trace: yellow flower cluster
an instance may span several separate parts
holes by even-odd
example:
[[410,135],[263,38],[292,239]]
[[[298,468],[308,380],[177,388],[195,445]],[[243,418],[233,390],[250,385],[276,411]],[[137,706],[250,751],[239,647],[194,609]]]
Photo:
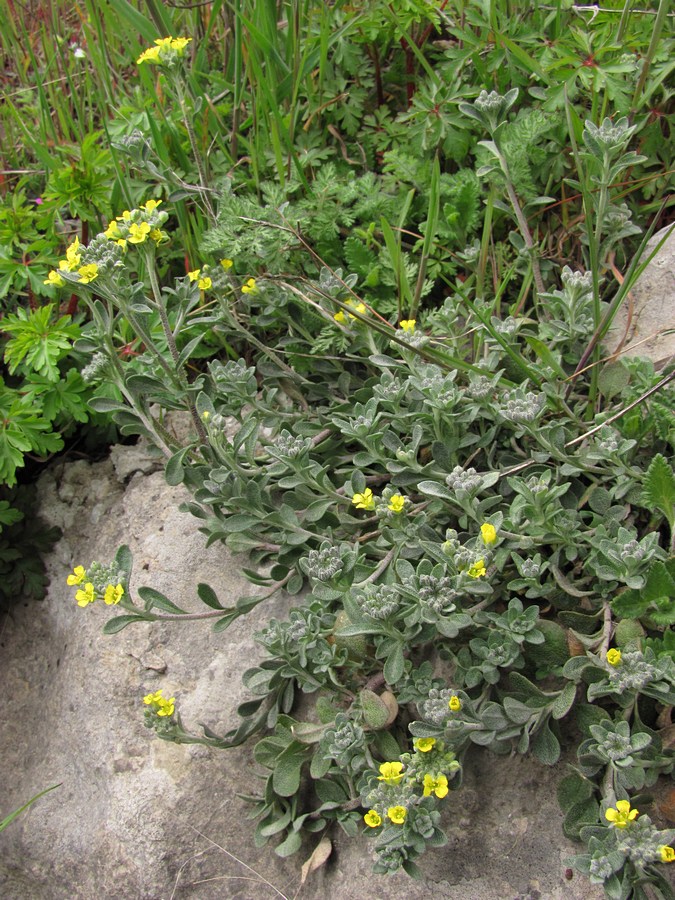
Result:
[[69,273],[76,274],[80,283],[87,284],[94,280],[98,277],[98,265],[94,263],[85,265],[81,265],[81,246],[77,237],[66,250],[66,258],[59,261],[59,270],[53,270],[49,272],[48,277],[44,281],[45,284],[61,287],[67,282],[62,273]]
[[[353,495],[351,502],[356,508],[371,511],[375,509],[375,496],[370,488],[365,488],[363,492],[358,492]],[[406,500],[401,494],[395,494],[390,497],[387,505],[387,509],[396,514],[400,514],[405,510]]]
[[[70,586],[81,586],[76,592],[75,597],[77,604],[83,608],[92,603],[101,596],[96,590],[93,583],[87,580],[87,574],[83,566],[76,566],[71,574],[67,578],[67,584]],[[115,605],[119,603],[125,592],[121,584],[114,585],[108,584],[103,592],[102,597],[106,605]]]
[[204,274],[208,268],[206,265],[203,272],[200,268],[187,273],[188,280],[189,279],[191,283],[197,281],[197,284],[200,290],[209,290],[213,285],[212,279],[208,275]]
[[167,37],[154,40],[154,46],[145,50],[137,60],[137,64],[146,63],[160,65],[169,65],[184,57],[187,45],[191,42],[192,38],[177,38]]
[[163,698],[163,691],[161,689],[153,693],[146,695],[143,699],[144,704],[151,707],[151,711],[160,717],[169,717],[173,715],[175,710],[175,696],[168,699]]
[[169,238],[168,234],[160,228],[169,216],[165,211],[157,212],[162,200],[149,199],[144,205],[132,211],[126,210],[114,220],[110,222],[107,228],[103,233],[105,237],[116,243],[124,249],[130,244],[138,245],[150,240],[157,245],[166,242]]
[[[363,302],[356,302],[352,300],[347,300],[346,306],[350,307],[357,313],[364,316],[367,312],[367,308]],[[344,310],[340,310],[332,316],[336,322],[343,325],[347,323],[347,317],[350,319],[354,319],[357,317],[350,312],[348,312],[346,316]]]

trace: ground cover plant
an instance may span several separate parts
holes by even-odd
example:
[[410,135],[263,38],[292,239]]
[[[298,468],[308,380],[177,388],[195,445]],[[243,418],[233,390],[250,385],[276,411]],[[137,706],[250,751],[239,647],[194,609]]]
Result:
[[[672,24],[662,3],[648,18],[624,6],[592,15],[559,3],[525,16],[502,4],[373,4],[208,5],[190,19],[152,2],[146,15],[115,2],[120,24],[141,34],[116,114],[89,126],[105,133],[111,203],[103,190],[95,238],[80,225],[59,263],[43,274],[50,300],[71,305],[78,322],[57,321],[70,343],[49,342],[57,354],[81,354],[91,411],[112,416],[122,434],[148,436],[165,460],[167,480],[190,489],[189,509],[206,538],[250,555],[245,574],[260,590],[224,609],[215,583],[196,587],[201,609],[145,586],[131,589],[131,553],[123,546],[112,562],[77,565],[68,579],[81,608],[98,600],[124,610],[104,626],[110,635],[137,621],[213,620],[219,631],[253,610],[264,618],[264,599],[280,589],[295,599],[287,619],[258,629],[262,662],[242,674],[252,698],[240,707],[241,725],[228,735],[187,733],[176,701],[159,690],[144,697],[146,724],[162,739],[227,749],[255,735],[262,790],[251,799],[258,818],[256,841],[288,856],[334,825],[371,839],[377,872],[418,872],[416,861],[427,848],[443,845],[442,815],[472,746],[527,754],[551,766],[561,759],[562,726],[577,735],[576,761],[560,775],[565,834],[585,845],[571,863],[614,898],[672,897],[665,864],[673,861],[675,832],[647,814],[672,768],[675,483],[672,371],[603,350],[602,339],[640,271],[646,238],[667,219],[671,123]],[[38,359],[23,338],[31,312],[8,313],[9,366]],[[189,416],[193,436],[181,444],[166,423],[173,410]]]

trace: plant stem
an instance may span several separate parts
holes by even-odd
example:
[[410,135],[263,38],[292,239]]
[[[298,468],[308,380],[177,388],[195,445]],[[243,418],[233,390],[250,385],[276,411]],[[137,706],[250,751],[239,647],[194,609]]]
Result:
[[193,154],[195,163],[197,167],[200,185],[202,189],[203,201],[212,223],[216,222],[216,216],[209,197],[209,190],[204,167],[200,152],[197,144],[196,137],[190,116],[188,112],[183,84],[180,79],[176,79],[175,83],[184,124],[185,124]]
[[193,400],[190,394],[188,382],[182,367],[174,335],[169,322],[160,288],[154,263],[154,251],[147,251],[146,258],[149,278],[154,299],[158,309],[162,326],[181,386],[184,391],[187,405],[201,443],[206,444],[208,440],[204,425],[199,416]]
[[633,96],[631,106],[633,115],[637,110],[638,106],[654,56],[655,55],[668,12],[669,6],[668,0],[660,0],[650,42],[639,79]]

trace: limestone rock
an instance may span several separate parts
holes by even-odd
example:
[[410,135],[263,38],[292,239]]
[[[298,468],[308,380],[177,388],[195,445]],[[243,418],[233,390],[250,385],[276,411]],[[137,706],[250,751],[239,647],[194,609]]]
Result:
[[621,356],[643,356],[651,359],[659,369],[675,356],[675,230],[671,224],[653,235],[646,247],[644,256],[648,257],[665,237],[665,241],[636,282],[619,311],[605,340],[605,346],[612,354],[620,350]]
[[[136,559],[132,586],[151,584],[185,608],[205,609],[194,597],[198,581],[210,582],[225,605],[254,590],[241,575],[242,561],[217,544],[206,550],[195,519],[177,511],[185,491],[167,486],[161,472],[132,475],[125,489],[117,480],[110,460],[92,464],[79,462],[54,467],[39,483],[43,518],[64,528],[64,536],[46,562],[52,581],[46,601],[17,606],[0,628],[2,803],[1,818],[47,786],[62,783],[0,834],[0,896],[5,900],[251,900],[295,896],[300,888],[300,867],[317,842],[308,841],[306,851],[283,861],[269,847],[255,848],[249,804],[238,795],[260,790],[250,745],[226,751],[163,743],[144,728],[142,696],[161,687],[175,696],[185,726],[197,730],[202,721],[220,734],[237,724],[236,706],[247,697],[239,675],[262,655],[251,635],[271,616],[285,617],[289,599],[271,600],[221,634],[212,633],[209,622],[132,626],[115,636],[100,633],[111,611],[100,603],[80,609],[64,579],[74,565],[110,560],[119,544],[129,543]],[[335,835],[332,858],[301,887],[300,900],[353,900],[404,897],[408,900],[503,900],[507,899],[588,900],[602,895],[578,875],[566,881],[564,857],[579,850],[563,839],[554,788],[561,771],[545,769],[532,760],[494,758],[479,748],[468,762],[464,788],[448,797],[445,819],[450,845],[423,857],[424,881],[372,875],[367,840]],[[133,449],[121,448],[116,459]]]

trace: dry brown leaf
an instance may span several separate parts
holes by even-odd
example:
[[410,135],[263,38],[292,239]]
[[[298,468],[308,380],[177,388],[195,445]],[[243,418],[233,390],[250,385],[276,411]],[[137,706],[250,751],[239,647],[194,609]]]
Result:
[[329,858],[332,852],[332,841],[327,837],[323,837],[311,855],[302,866],[301,871],[301,885],[303,885],[310,874],[325,864]]

